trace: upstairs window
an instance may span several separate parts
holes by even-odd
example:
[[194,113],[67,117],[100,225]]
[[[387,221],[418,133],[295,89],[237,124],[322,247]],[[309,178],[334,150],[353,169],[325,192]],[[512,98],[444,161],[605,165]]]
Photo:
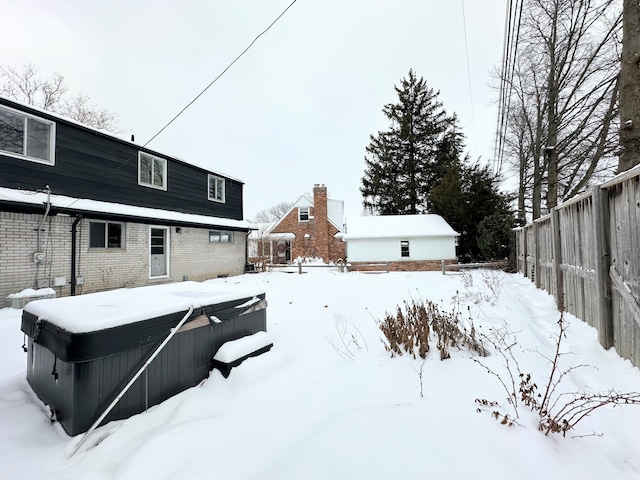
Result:
[[301,222],[308,222],[310,217],[310,208],[308,207],[299,207],[298,210],[298,221]]
[[214,201],[225,203],[225,179],[212,175],[208,175],[208,199]]
[[228,231],[210,230],[209,233],[209,239],[210,243],[233,243],[234,239],[232,231]]
[[139,173],[138,184],[163,190],[166,190],[167,164],[166,159],[160,158],[143,152],[139,152],[139,156],[138,169]]
[[410,256],[409,249],[409,241],[401,241],[401,257],[408,257]]
[[118,248],[118,249],[123,248],[123,238],[124,226],[122,223],[90,221],[89,226],[89,248],[105,248],[109,249]]
[[55,123],[20,112],[0,105],[0,151],[7,155],[32,161],[53,165],[55,148]]

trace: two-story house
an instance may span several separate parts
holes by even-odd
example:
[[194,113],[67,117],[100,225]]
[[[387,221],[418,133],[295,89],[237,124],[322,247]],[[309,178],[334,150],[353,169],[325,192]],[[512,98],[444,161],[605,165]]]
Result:
[[53,287],[59,296],[184,280],[197,280],[244,273],[246,261],[246,241],[250,226],[243,219],[243,182],[226,175],[199,167],[30,106],[0,98],[0,298],[27,288]]

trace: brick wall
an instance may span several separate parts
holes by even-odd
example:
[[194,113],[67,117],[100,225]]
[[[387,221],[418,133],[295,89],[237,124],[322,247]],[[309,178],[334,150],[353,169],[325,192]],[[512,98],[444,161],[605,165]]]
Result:
[[[4,300],[8,294],[17,292],[27,288],[37,288],[37,281],[51,280],[49,285],[53,286],[53,279],[57,277],[69,277],[70,267],[71,238],[69,233],[73,219],[69,217],[50,217],[42,225],[40,232],[40,252],[45,253],[45,261],[37,264],[33,260],[33,254],[38,250],[37,239],[38,227],[44,216],[19,213],[0,212],[0,306],[4,306]],[[55,288],[58,294],[69,294],[69,285]]]
[[292,209],[278,224],[271,233],[285,233],[290,232],[295,234],[295,239],[291,241],[291,259],[294,260],[299,257],[320,257],[326,262],[345,258],[345,246],[341,240],[333,236],[340,231],[329,222],[327,210],[327,188],[323,185],[314,185],[314,205],[310,210],[310,214],[313,218],[305,222],[298,222],[298,208]]
[[[379,271],[388,269],[388,271],[441,271],[441,260],[430,260],[428,261],[414,261],[392,262],[377,262],[373,265],[365,262],[349,262],[349,271]],[[456,264],[457,260],[445,260],[445,264]]]
[[[223,275],[236,275],[244,273],[246,234],[234,232],[234,243],[209,243],[209,229],[181,227],[179,234],[174,226],[168,230],[170,258],[169,277],[149,279],[149,225],[126,223],[124,233],[124,249],[103,249],[89,248],[89,219],[83,219],[77,225],[77,242],[76,275],[82,278],[83,284],[76,287],[77,294],[106,290],[123,287],[132,287],[183,280],[186,275],[190,280],[199,281]],[[17,292],[27,288],[37,288],[36,279],[49,284],[61,296],[69,295],[71,287],[71,225],[75,219],[64,216],[50,216],[43,224],[41,231],[41,251],[46,254],[46,261],[37,265],[33,260],[33,254],[37,248],[37,229],[43,215],[0,212],[0,306],[4,305],[4,300],[8,294]],[[53,287],[55,277],[66,277],[65,286]]]

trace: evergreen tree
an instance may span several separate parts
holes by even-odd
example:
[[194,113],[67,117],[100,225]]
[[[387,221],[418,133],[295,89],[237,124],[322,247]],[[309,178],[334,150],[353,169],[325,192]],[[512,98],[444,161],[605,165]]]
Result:
[[443,178],[447,168],[452,164],[457,163],[459,154],[462,149],[462,134],[456,131],[456,119],[447,115],[438,97],[439,93],[429,88],[423,78],[418,79],[411,69],[407,78],[403,78],[399,87],[394,85],[398,98],[398,103],[384,105],[383,112],[390,122],[390,130],[370,136],[370,143],[366,149],[365,162],[366,166],[360,190],[363,196],[363,205],[369,212],[379,214],[418,214],[427,212],[429,192],[436,183]]
[[485,260],[502,260],[506,258],[511,260],[512,240],[516,240],[512,229],[516,226],[515,216],[503,213],[496,213],[486,217],[478,224],[478,247]]
[[450,167],[440,183],[432,188],[429,196],[431,208],[431,213],[439,214],[460,234],[457,252],[459,259],[463,261],[474,261],[485,258],[478,243],[479,231],[479,224],[487,217],[495,215],[501,215],[513,217],[510,206],[511,196],[499,191],[499,178],[486,166],[481,166],[477,163],[469,165],[460,162]]

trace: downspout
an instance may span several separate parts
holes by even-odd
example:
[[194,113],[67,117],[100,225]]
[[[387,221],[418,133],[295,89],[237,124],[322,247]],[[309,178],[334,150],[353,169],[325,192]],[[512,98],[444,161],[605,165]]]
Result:
[[77,226],[82,218],[82,214],[79,214],[76,218],[72,224],[71,231],[72,236],[71,241],[71,280],[70,295],[74,296],[76,292],[76,271],[77,237]]

